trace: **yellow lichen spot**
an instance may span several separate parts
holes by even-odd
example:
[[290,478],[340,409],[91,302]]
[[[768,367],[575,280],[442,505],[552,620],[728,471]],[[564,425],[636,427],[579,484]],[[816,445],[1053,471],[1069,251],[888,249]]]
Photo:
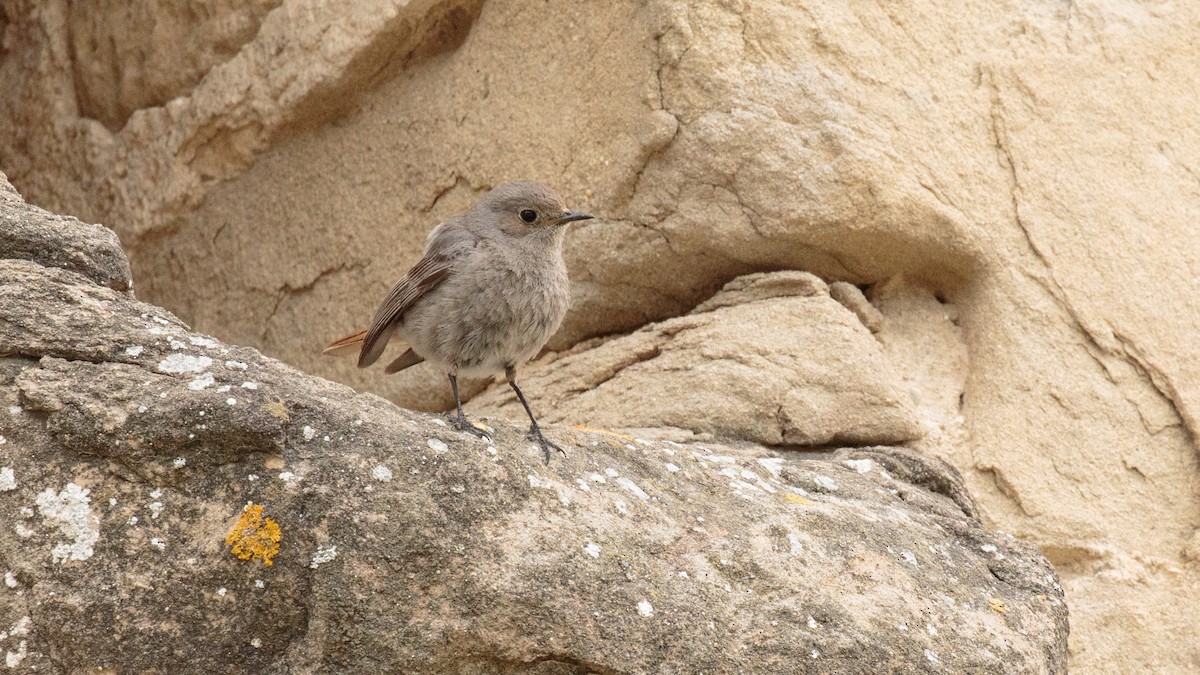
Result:
[[290,414],[283,402],[281,400],[277,400],[266,403],[262,407],[267,413],[279,419],[286,421],[290,420]]
[[225,544],[232,547],[230,552],[242,560],[261,559],[265,566],[271,566],[273,557],[280,551],[281,532],[279,525],[272,519],[263,517],[263,507],[250,502],[246,506],[240,519],[225,539]]
[[634,441],[635,439],[630,436],[609,430],[590,427],[583,425],[573,425],[572,428],[578,431],[602,434],[621,439],[625,441]]
[[814,504],[813,501],[792,493],[785,493],[782,495],[784,500],[795,504],[804,505]]
[[989,598],[988,603],[991,609],[1002,614],[1007,614],[1009,610],[1005,602],[997,598]]

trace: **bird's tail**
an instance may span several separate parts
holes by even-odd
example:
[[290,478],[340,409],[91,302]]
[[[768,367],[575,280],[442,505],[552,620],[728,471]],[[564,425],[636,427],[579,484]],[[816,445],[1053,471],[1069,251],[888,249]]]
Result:
[[322,355],[339,356],[360,352],[367,330],[363,330],[356,333],[341,338],[331,343],[322,350]]
[[[322,351],[322,355],[341,356],[360,353],[367,331],[363,330],[336,340],[325,347]],[[392,374],[422,362],[423,358],[419,356],[410,348],[405,351],[401,356],[391,362],[385,369],[385,374]]]

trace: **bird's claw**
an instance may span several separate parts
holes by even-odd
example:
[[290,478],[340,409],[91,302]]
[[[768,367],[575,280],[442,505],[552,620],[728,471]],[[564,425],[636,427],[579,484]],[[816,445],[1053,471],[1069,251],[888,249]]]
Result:
[[468,420],[465,415],[460,416],[452,413],[447,415],[448,420],[453,428],[459,431],[463,431],[472,434],[489,442],[493,441],[491,435]]
[[535,442],[540,446],[544,453],[546,463],[549,464],[551,456],[551,449],[556,450],[565,457],[567,453],[562,448],[545,437],[539,426],[531,426],[526,435],[527,439]]

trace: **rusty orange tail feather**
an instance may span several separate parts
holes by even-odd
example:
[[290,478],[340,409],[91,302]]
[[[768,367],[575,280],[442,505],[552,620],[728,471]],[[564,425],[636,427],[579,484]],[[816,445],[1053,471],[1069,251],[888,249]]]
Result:
[[339,339],[331,343],[322,350],[323,355],[339,356],[359,352],[366,334],[366,329]]

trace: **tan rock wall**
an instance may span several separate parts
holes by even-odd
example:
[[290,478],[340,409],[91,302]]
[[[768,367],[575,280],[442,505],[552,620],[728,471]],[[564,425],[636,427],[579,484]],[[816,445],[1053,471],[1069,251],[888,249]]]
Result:
[[[1200,279],[1200,123],[1197,119],[1200,8],[1187,3],[1073,2],[851,4],[658,0],[650,3],[282,2],[239,50],[163,107],[137,110],[117,133],[79,115],[81,83],[71,62],[70,4],[8,1],[0,87],[15,94],[0,99],[0,166],[32,202],[113,225],[131,251],[140,296],[173,309],[200,330],[261,348],[299,366],[422,408],[446,405],[441,376],[427,371],[390,379],[315,355],[324,342],[361,325],[394,278],[417,257],[426,230],[498,182],[519,177],[548,179],[576,204],[604,216],[574,231],[568,245],[576,304],[554,348],[685,314],[731,279],[748,272],[795,268],[864,285],[885,319],[876,336],[928,434],[921,444],[962,469],[989,522],[1036,542],[1061,571],[1072,610],[1072,660],[1078,670],[1200,669],[1198,428]],[[196,45],[195,64],[221,50]]]

